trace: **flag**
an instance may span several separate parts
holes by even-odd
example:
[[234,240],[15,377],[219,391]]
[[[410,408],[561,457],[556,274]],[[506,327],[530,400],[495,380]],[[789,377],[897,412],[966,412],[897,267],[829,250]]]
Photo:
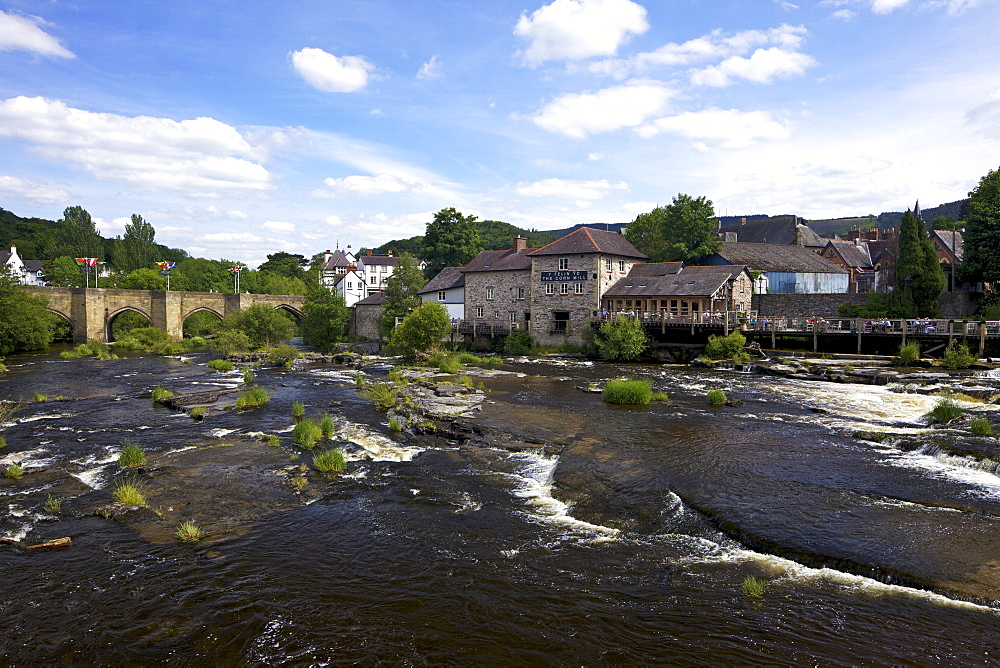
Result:
[[160,272],[165,272],[170,270],[174,267],[176,263],[171,261],[159,261],[154,264],[162,271]]
[[230,272],[235,274],[236,273],[240,273],[243,267],[240,265],[235,265],[230,268]]
[[75,258],[75,262],[82,267],[86,267],[90,268],[95,267],[99,260],[98,258]]

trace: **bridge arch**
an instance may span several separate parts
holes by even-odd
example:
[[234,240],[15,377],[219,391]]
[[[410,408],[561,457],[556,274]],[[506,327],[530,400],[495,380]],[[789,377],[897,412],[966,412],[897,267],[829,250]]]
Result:
[[106,344],[114,341],[114,323],[117,318],[125,313],[129,312],[136,313],[145,318],[149,324],[146,326],[153,326],[153,319],[151,314],[136,306],[128,305],[117,309],[107,315],[104,323],[105,339]]
[[275,310],[281,310],[293,316],[299,322],[304,316],[304,311],[288,304],[280,304],[275,306]]
[[[47,306],[47,310],[58,317],[62,321],[69,325],[70,340],[76,340],[76,335],[77,325],[72,318],[61,310],[53,307],[51,306]],[[57,337],[58,335],[58,329],[57,331]]]

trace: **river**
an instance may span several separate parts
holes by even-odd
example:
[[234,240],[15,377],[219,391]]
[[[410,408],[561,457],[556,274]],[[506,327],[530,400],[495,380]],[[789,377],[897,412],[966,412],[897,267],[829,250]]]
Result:
[[[48,397],[28,405],[4,426],[0,466],[18,462],[28,470],[22,480],[0,479],[0,536],[32,543],[69,535],[72,549],[31,553],[0,545],[0,659],[4,664],[183,665],[464,664],[566,665],[570,664],[985,665],[1000,661],[1000,478],[989,460],[997,438],[970,436],[965,428],[929,430],[922,417],[938,399],[891,386],[845,385],[676,366],[611,365],[573,360],[518,361],[501,367],[520,375],[483,379],[490,393],[477,421],[534,447],[510,448],[391,433],[381,415],[356,394],[354,371],[333,365],[257,370],[256,382],[272,395],[266,408],[214,413],[202,422],[151,403],[150,392],[159,384],[179,393],[240,386],[240,372],[219,373],[204,366],[212,354],[66,361],[50,352],[12,357],[0,379],[0,399]],[[344,475],[327,477],[305,469],[310,457],[290,442],[293,401],[305,403],[308,415],[332,414],[351,465]],[[117,474],[117,455],[127,437],[142,444],[150,461],[137,475],[148,483],[150,511],[119,518],[101,516]],[[648,378],[671,399],[639,409],[611,406],[579,386],[625,375]],[[946,380],[945,385],[1000,393],[1000,378],[985,374]],[[170,533],[181,519],[195,519],[208,533],[200,543],[180,544]],[[721,387],[742,406],[709,407],[704,393]],[[995,404],[959,401],[964,410],[997,419]],[[750,576],[767,582],[763,597],[747,596],[740,586]],[[65,500],[58,514],[43,510],[48,493]],[[267,447],[260,434],[280,434],[282,446]]]

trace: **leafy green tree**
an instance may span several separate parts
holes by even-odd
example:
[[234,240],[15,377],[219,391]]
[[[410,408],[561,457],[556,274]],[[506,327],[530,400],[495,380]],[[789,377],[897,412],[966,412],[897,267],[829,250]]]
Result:
[[84,279],[83,270],[78,266],[73,258],[66,256],[61,256],[54,259],[49,265],[46,272],[46,277],[53,287],[83,287],[84,283]]
[[653,262],[672,261],[693,261],[715,252],[721,247],[722,241],[717,233],[718,227],[712,202],[704,197],[693,198],[685,194],[677,194],[670,205],[655,208],[652,212],[640,215],[628,226],[625,236],[635,247],[650,257]]
[[421,303],[421,299],[417,292],[427,283],[413,257],[408,254],[404,254],[399,257],[392,275],[387,279],[385,293],[386,297],[385,308],[379,324],[379,329],[383,335],[388,335],[395,326],[395,319],[404,317],[412,310],[418,307]]
[[926,232],[923,222],[914,216],[908,209],[902,219],[899,235],[899,249],[895,266],[895,285],[892,298],[894,309],[900,317],[935,317],[938,313],[939,299],[946,285],[946,280],[935,252]]
[[631,361],[639,358],[647,348],[650,340],[641,323],[636,319],[624,317],[620,317],[601,323],[595,343],[602,359],[609,360]]
[[300,272],[300,276],[289,276],[285,274],[268,271],[258,271],[244,270],[240,277],[240,289],[251,294],[307,295],[306,272]]
[[52,340],[56,317],[47,308],[47,301],[44,297],[29,295],[7,265],[0,267],[0,356],[13,352],[44,349]]
[[201,258],[189,258],[179,262],[171,273],[171,289],[179,291],[210,292],[232,292],[234,288],[234,283],[229,270],[233,263],[222,260],[212,260]]
[[423,234],[406,239],[392,240],[374,249],[373,253],[377,255],[383,255],[387,254],[391,251],[395,254],[409,253],[415,257],[425,257],[424,237]]
[[351,311],[341,296],[333,294],[327,289],[317,288],[310,291],[303,306],[304,315],[301,323],[303,339],[305,343],[319,348],[324,351],[332,350],[336,344],[344,340],[346,326],[351,316]]
[[123,237],[116,240],[113,248],[112,263],[115,268],[126,273],[139,269],[151,268],[154,262],[159,261],[159,250],[155,241],[155,228],[138,214],[132,214],[130,222],[126,224]]
[[221,329],[225,331],[239,331],[245,334],[254,348],[260,348],[276,344],[292,338],[296,333],[299,327],[283,312],[266,305],[258,304],[237,311],[227,316],[223,321]]
[[86,210],[79,206],[65,208],[62,219],[58,221],[53,241],[55,247],[51,249],[49,257],[53,258],[63,255],[74,257],[101,257],[104,253],[104,239],[100,236],[90,215]]
[[476,216],[462,214],[453,208],[446,208],[436,213],[432,222],[427,224],[424,237],[424,259],[427,263],[425,273],[428,278],[435,276],[445,267],[454,266],[464,266],[482,250],[476,224]]
[[166,281],[159,271],[153,268],[147,267],[143,267],[134,270],[125,276],[119,278],[116,282],[117,287],[126,289],[147,290],[164,290],[166,287]]
[[934,218],[931,224],[931,230],[955,230],[959,229],[957,224],[951,216],[942,215]]
[[450,330],[450,318],[444,306],[437,302],[425,302],[413,310],[390,335],[389,345],[392,350],[405,356],[412,357],[418,352],[423,352],[440,345]]
[[269,272],[292,278],[302,279],[305,273],[305,269],[309,264],[309,260],[300,254],[290,254],[286,252],[278,252],[267,256],[268,260],[258,267],[258,271],[263,272]]
[[964,251],[963,260],[959,267],[959,278],[966,281],[977,282],[984,282],[993,286],[1000,283],[1000,167],[984,175],[975,189],[969,193],[964,240]]

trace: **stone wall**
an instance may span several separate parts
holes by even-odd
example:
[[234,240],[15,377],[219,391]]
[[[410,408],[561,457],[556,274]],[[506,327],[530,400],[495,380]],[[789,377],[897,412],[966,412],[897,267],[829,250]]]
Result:
[[[530,306],[529,296],[531,272],[527,269],[523,270],[472,272],[465,273],[465,320],[478,320],[482,322],[493,320],[508,326],[513,322],[524,328],[526,321],[525,314]],[[482,318],[477,317],[478,307],[482,307],[483,314]],[[519,289],[523,291],[524,297],[518,299]],[[492,288],[492,298],[488,298],[489,288]]]
[[[753,296],[752,307],[761,316],[807,317],[811,316],[828,317],[839,315],[837,310],[840,305],[846,303],[862,305],[867,301],[867,294],[838,294],[758,294]],[[971,316],[975,311],[973,293],[951,292],[943,295],[940,301],[941,316],[949,318],[962,318]]]
[[381,317],[385,309],[384,305],[354,305],[353,310],[353,315],[348,324],[348,337],[357,338],[373,341],[381,341],[382,339],[378,326]]

